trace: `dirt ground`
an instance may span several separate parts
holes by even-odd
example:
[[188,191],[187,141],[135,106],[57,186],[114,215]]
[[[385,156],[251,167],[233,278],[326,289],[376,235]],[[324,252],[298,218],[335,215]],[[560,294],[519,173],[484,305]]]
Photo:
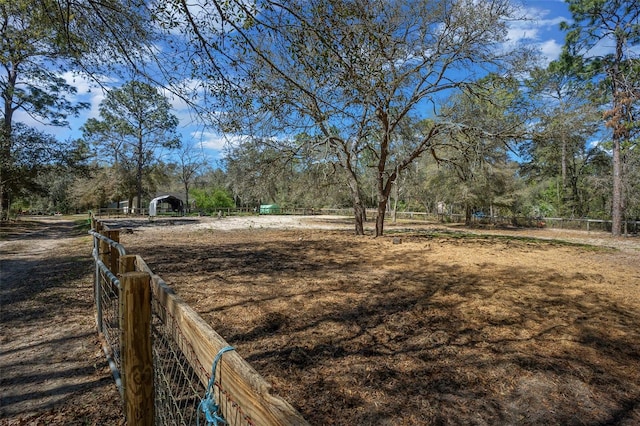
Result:
[[119,396],[98,341],[93,313],[91,239],[84,228],[67,219],[40,218],[2,224],[0,231],[0,425],[123,425]]
[[131,253],[139,254],[275,387],[275,391],[294,405],[313,425],[557,424],[561,425],[640,424],[640,242],[637,237],[614,239],[605,234],[554,230],[473,230],[416,222],[388,226],[385,238],[354,237],[350,221],[332,218],[251,218],[209,219],[197,222],[163,221],[143,225],[125,224],[132,233],[122,234],[121,241]]
[[[416,222],[388,225],[385,238],[354,237],[350,220],[325,217],[250,217],[240,218],[140,221],[110,220],[114,227],[122,227],[121,241],[130,253],[138,254],[189,303],[313,425],[405,425],[640,424],[640,240],[636,237],[614,239],[606,234],[549,230],[475,230]],[[90,239],[71,224],[32,223],[5,230],[0,246],[2,261],[0,359],[0,424],[121,424],[117,394],[96,339],[91,297]]]

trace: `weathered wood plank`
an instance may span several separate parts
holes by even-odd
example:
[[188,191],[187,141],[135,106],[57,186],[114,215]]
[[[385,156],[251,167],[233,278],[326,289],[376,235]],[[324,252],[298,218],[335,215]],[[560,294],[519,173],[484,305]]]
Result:
[[119,258],[119,271],[122,275],[122,273],[134,272],[136,267],[136,259],[137,259],[136,255],[126,255]]
[[[109,268],[114,275],[117,275],[119,270],[119,260],[120,254],[118,250],[114,247],[109,246],[110,255],[109,256],[109,263],[105,263]],[[111,240],[119,243],[120,239],[120,230],[108,230],[104,231],[104,235]]]
[[[215,378],[222,386],[227,395],[222,397],[216,392],[217,399],[227,420],[233,426],[236,420],[243,421],[237,415],[237,410],[233,405],[220,400],[227,397],[241,408],[243,415],[251,419],[252,423],[258,425],[308,425],[307,421],[285,400],[271,393],[271,387],[258,372],[235,351],[230,351],[223,355],[218,365],[219,376]],[[230,345],[204,321],[192,308],[176,295],[160,277],[154,274],[141,257],[137,256],[137,270],[148,272],[151,276],[153,296],[164,307],[180,328],[180,333],[190,342],[191,348],[182,348],[185,353],[193,352],[197,360],[203,368],[194,368],[203,384],[207,385],[213,361],[218,351]],[[185,339],[177,339],[179,343]]]
[[[110,253],[111,249],[110,245],[106,242],[102,240],[99,240],[99,257],[102,262],[108,267],[110,266]],[[103,230],[102,235],[104,235],[104,231]]]
[[122,275],[121,283],[122,287],[121,296],[123,302],[122,306],[124,311],[122,315],[123,321],[122,327],[123,331],[122,350],[122,366],[126,383],[124,391],[125,401],[125,412],[127,424],[139,426],[154,426],[154,400],[152,347],[150,331],[151,313],[150,275],[145,272],[130,272]]
[[[135,272],[136,262],[136,255],[126,255],[119,258],[119,272],[118,277],[121,282],[121,290],[115,289],[115,291],[120,291],[121,296],[123,293],[122,284],[123,274],[133,272]],[[124,326],[126,309],[124,305],[124,298],[119,295],[119,325],[121,348],[120,346],[121,354],[124,353],[125,339],[125,331]],[[127,381],[126,373],[125,375],[123,370],[121,373],[121,383],[123,391],[123,394],[126,393]],[[122,402],[126,402],[126,400]]]

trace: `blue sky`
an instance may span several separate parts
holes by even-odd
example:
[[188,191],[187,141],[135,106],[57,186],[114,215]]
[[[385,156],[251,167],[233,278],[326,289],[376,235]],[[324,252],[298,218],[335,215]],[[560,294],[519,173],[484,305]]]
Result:
[[[557,58],[560,53],[564,40],[564,34],[559,30],[559,26],[562,21],[570,21],[570,15],[567,6],[562,0],[523,0],[521,7],[526,20],[512,23],[509,35],[512,42],[525,42],[538,48],[541,53],[543,62],[548,62]],[[98,106],[105,96],[103,90],[88,81],[69,72],[64,75],[68,82],[76,87],[78,91],[75,100],[87,102],[91,105],[90,109],[83,111],[79,117],[70,119],[70,128],[57,128],[36,123],[23,113],[16,113],[15,119],[54,135],[59,139],[77,138],[81,136],[79,129],[85,123],[88,118],[98,117]],[[181,120],[178,130],[182,136],[183,143],[201,147],[212,164],[222,157],[224,144],[230,140],[224,135],[218,134],[206,129],[199,125],[184,101],[174,97],[169,99],[173,107],[173,113]]]

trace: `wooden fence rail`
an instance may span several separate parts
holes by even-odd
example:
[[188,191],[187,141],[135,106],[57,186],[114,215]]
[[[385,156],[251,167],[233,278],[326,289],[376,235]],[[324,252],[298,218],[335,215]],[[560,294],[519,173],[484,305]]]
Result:
[[[193,389],[207,389],[213,373],[215,383],[213,395],[220,413],[230,426],[251,425],[308,425],[305,419],[285,400],[272,394],[271,387],[262,376],[235,351],[221,352],[229,348],[229,344],[217,333],[157,275],[152,271],[141,257],[136,255],[121,255],[125,249],[120,245],[118,231],[106,229],[99,221],[94,220],[91,233],[94,237],[94,257],[102,268],[114,269],[96,273],[96,299],[99,328],[103,321],[101,317],[102,304],[111,305],[119,303],[120,309],[119,318],[121,337],[111,344],[119,347],[105,349],[106,354],[118,353],[121,361],[118,371],[114,371],[114,376],[121,378],[126,418],[129,425],[145,425],[154,423],[153,414],[158,411],[158,397],[155,404],[149,405],[154,393],[154,376],[159,367],[155,355],[154,340],[148,332],[154,328],[151,322],[161,323],[171,328],[172,346],[180,349],[179,359],[168,362],[178,364],[187,362],[199,383],[186,386],[193,393]],[[193,424],[207,424],[205,416],[200,413],[200,401],[206,397],[203,391],[200,395],[179,395],[179,399],[189,401],[188,415],[171,415],[172,423]],[[101,286],[108,287],[119,301],[112,299],[104,301],[105,290]],[[164,377],[160,384],[169,388],[176,388],[181,385],[166,383],[168,377]],[[211,372],[217,355],[219,359],[216,370]],[[118,291],[113,292],[114,281]],[[118,275],[118,280],[114,280],[114,275]]]
[[[243,415],[250,418],[255,425],[304,425],[308,424],[304,419],[288,402],[271,394],[271,387],[236,351],[230,351],[221,358],[219,383],[223,384],[224,395],[220,392],[217,399],[229,398],[242,409]],[[205,368],[195,369],[203,383],[208,383],[210,377],[209,372],[215,357],[222,349],[230,345],[204,321],[192,308],[176,295],[173,291],[158,275],[154,274],[141,257],[137,256],[136,269],[151,274],[153,297],[179,325],[181,335],[187,339],[178,339],[181,345],[190,345],[182,348],[185,352],[193,351],[198,363]],[[235,417],[233,404],[226,404],[222,406],[228,411],[222,414],[229,420]]]

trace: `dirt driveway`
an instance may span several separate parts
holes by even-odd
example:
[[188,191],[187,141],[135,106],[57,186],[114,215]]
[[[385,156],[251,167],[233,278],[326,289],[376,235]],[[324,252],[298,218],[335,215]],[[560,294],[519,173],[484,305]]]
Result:
[[119,396],[97,340],[92,299],[92,263],[90,258],[91,240],[85,228],[67,219],[38,219],[2,225],[0,247],[0,425],[123,425]]

